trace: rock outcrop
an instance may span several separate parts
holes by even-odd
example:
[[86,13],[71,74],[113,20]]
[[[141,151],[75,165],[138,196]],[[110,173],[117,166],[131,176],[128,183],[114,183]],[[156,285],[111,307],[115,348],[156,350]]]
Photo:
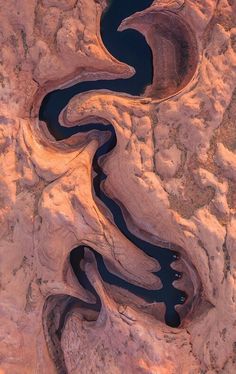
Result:
[[[107,285],[101,278],[92,251],[85,250],[83,268],[101,300],[101,309],[96,308],[94,295],[80,284],[72,270],[69,258],[71,251],[79,245],[91,247],[102,255],[110,270],[128,281],[148,289],[161,289],[161,282],[152,272],[159,270],[159,264],[128,241],[116,227],[108,210],[95,195],[92,186],[92,161],[94,154],[104,139],[99,133],[77,134],[66,140],[56,141],[38,117],[40,105],[47,92],[85,80],[127,78],[134,74],[133,68],[116,60],[104,47],[100,34],[100,17],[107,4],[106,0],[9,0],[0,2],[0,246],[0,373],[8,374],[57,373],[110,373],[211,374],[216,373],[235,374],[236,361],[236,79],[236,0],[155,0],[151,7],[130,17],[121,24],[120,31],[130,27],[144,33],[152,49],[154,60],[154,81],[141,98],[107,91],[89,92],[74,96],[60,115],[60,121],[67,127],[98,118],[114,126],[118,142],[112,153],[102,159],[102,166],[107,176],[103,186],[104,191],[120,205],[130,231],[149,242],[179,251],[182,259],[172,264],[176,271],[183,271],[183,278],[175,281],[175,287],[185,290],[190,297],[186,303],[176,307],[182,318],[181,326],[174,329],[165,325],[163,319],[164,305],[149,306],[137,297],[114,286]],[[165,77],[163,63],[167,65]]]

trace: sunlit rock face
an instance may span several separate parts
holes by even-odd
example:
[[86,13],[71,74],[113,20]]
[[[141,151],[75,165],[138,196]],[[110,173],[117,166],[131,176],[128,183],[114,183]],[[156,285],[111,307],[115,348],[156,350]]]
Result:
[[[146,241],[179,252],[179,259],[171,265],[184,275],[174,282],[176,288],[186,292],[187,298],[184,304],[175,306],[182,320],[178,329],[164,324],[165,304],[150,304],[128,291],[103,281],[91,248],[102,256],[110,271],[129,282],[149,290],[161,290],[161,280],[152,273],[160,269],[158,262],[135,246],[118,230],[108,209],[94,193],[92,181],[94,174],[92,163],[96,151],[108,135],[95,132],[77,134],[59,142],[50,134],[45,123],[39,121],[39,108],[47,92],[82,81],[101,79],[130,78],[134,72],[133,68],[115,59],[104,47],[100,34],[100,18],[107,5],[106,0],[51,0],[33,1],[0,0],[0,221],[0,374],[87,373],[234,374],[236,362],[236,70],[236,2],[228,0],[172,0],[154,1],[151,6],[123,21],[119,30],[133,28],[142,33],[151,47],[153,56],[153,82],[140,97],[102,90],[82,93],[73,97],[60,115],[60,122],[68,128],[91,120],[113,124],[118,142],[113,151],[100,161],[107,177],[101,186],[105,193],[118,202],[130,231]],[[82,244],[85,248],[80,266],[95,290],[97,296],[78,281],[70,263],[70,252]]]

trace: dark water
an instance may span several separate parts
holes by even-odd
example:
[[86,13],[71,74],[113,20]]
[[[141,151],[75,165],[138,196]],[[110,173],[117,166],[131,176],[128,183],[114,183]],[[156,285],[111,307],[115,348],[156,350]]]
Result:
[[[163,288],[154,292],[131,284],[108,272],[100,255],[94,251],[100,273],[104,281],[124,288],[150,302],[164,302],[166,306],[165,320],[169,326],[178,326],[180,322],[179,316],[174,307],[178,304],[182,304],[186,298],[185,293],[173,287],[171,283],[182,275],[174,270],[169,266],[179,255],[168,249],[164,249],[149,243],[137,237],[128,230],[120,207],[102,191],[100,187],[101,183],[106,177],[99,164],[99,158],[108,153],[116,146],[116,134],[112,125],[96,124],[83,125],[70,128],[63,128],[58,121],[58,116],[60,112],[74,95],[91,90],[107,89],[118,92],[125,92],[134,95],[142,95],[145,87],[151,83],[153,75],[152,53],[143,36],[134,30],[128,30],[121,33],[116,31],[122,20],[130,15],[151,5],[152,1],[148,0],[113,0],[103,15],[101,22],[101,33],[104,44],[111,54],[119,60],[135,68],[136,73],[133,77],[128,79],[102,80],[80,83],[68,88],[51,92],[43,100],[39,114],[40,120],[45,121],[51,134],[58,140],[65,139],[79,132],[87,132],[94,129],[104,132],[109,130],[110,136],[109,140],[98,149],[94,157],[93,166],[96,173],[93,182],[95,194],[106,204],[112,214],[116,225],[127,238],[148,255],[157,259],[161,266],[161,270],[155,274],[159,276],[163,284]],[[93,290],[84,272],[80,270],[79,264],[83,254],[83,247],[79,246],[71,252],[71,262],[73,269],[79,280],[87,289]]]
[[117,28],[123,19],[136,12],[147,8],[152,2],[152,0],[112,0],[110,6],[105,12],[101,21],[101,34],[104,44],[111,54],[119,60],[126,63],[131,66],[135,67],[136,74],[132,78],[128,79],[103,80],[84,82],[79,83],[71,87],[61,90],[56,90],[45,96],[41,106],[39,116],[41,120],[45,121],[48,125],[49,130],[57,140],[65,139],[79,132],[77,127],[68,129],[60,126],[58,122],[58,115],[61,111],[68,103],[71,98],[77,94],[91,90],[107,89],[118,92],[125,92],[132,95],[141,95],[147,85],[151,84],[153,76],[152,53],[150,48],[141,34],[133,30],[127,30],[123,32],[117,32]]

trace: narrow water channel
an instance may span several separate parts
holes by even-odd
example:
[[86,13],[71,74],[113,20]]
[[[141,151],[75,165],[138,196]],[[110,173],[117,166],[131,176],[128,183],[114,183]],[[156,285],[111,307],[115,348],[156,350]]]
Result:
[[[184,303],[186,296],[184,292],[177,289],[172,285],[173,281],[179,278],[181,274],[171,268],[171,263],[177,259],[178,254],[166,248],[164,249],[139,238],[129,231],[119,205],[103,192],[100,186],[106,176],[99,164],[100,157],[108,154],[116,145],[116,134],[112,125],[98,124],[81,125],[70,128],[60,126],[58,119],[59,114],[73,96],[91,90],[107,89],[116,92],[122,92],[134,95],[142,95],[146,86],[152,83],[153,74],[152,53],[144,37],[136,31],[128,30],[121,33],[116,31],[123,19],[138,11],[145,9],[151,5],[152,0],[111,0],[101,19],[101,34],[103,42],[109,52],[119,60],[135,68],[136,74],[128,79],[100,80],[96,81],[82,82],[68,88],[56,90],[46,95],[41,106],[39,115],[40,121],[45,121],[51,134],[58,140],[62,140],[80,132],[87,132],[93,130],[106,131],[110,132],[109,140],[97,149],[93,161],[93,168],[96,174],[93,180],[94,191],[98,198],[105,204],[112,214],[117,228],[134,244],[148,255],[157,259],[162,269],[155,273],[161,279],[163,286],[162,290],[148,290],[131,284],[109,272],[104,263],[101,255],[95,252],[99,271],[104,281],[126,289],[141,297],[149,302],[164,302],[166,307],[165,322],[171,326],[178,326],[180,322],[179,316],[175,309],[175,305]],[[91,288],[85,275],[79,268],[80,261],[83,257],[83,247],[81,246],[71,252],[71,262],[73,269],[79,280],[86,287]]]

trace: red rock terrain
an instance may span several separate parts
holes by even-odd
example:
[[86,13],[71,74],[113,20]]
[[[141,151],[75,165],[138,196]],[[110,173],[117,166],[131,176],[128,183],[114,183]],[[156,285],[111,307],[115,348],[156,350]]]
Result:
[[64,141],[56,141],[49,133],[45,124],[38,120],[38,110],[46,93],[60,87],[91,79],[130,77],[135,71],[110,55],[102,43],[100,35],[100,17],[106,5],[106,0],[7,0],[0,0],[0,230],[0,374],[83,373],[234,374],[236,369],[236,103],[236,0],[169,0],[155,1],[150,8],[123,21],[120,30],[132,27],[143,33],[152,49],[154,61],[154,81],[141,98],[104,91],[86,93],[75,96],[60,115],[61,122],[68,127],[91,118],[100,118],[114,126],[117,136],[117,145],[111,154],[101,161],[107,178],[102,188],[125,209],[123,213],[130,231],[152,243],[179,250],[183,258],[172,266],[184,273],[183,278],[175,282],[177,288],[186,290],[189,296],[186,304],[177,307],[183,320],[179,328],[167,327],[163,321],[164,304],[148,305],[137,297],[115,286],[109,286],[101,280],[92,252],[86,251],[83,267],[101,300],[100,312],[84,306],[95,301],[93,295],[81,286],[72,271],[69,261],[70,250],[82,244],[93,248],[103,256],[110,269],[126,280],[149,289],[160,289],[160,280],[151,273],[160,267],[157,262],[146,255],[125,238],[115,226],[108,211],[94,195],[92,185],[92,160],[101,139],[95,134],[78,134]]

